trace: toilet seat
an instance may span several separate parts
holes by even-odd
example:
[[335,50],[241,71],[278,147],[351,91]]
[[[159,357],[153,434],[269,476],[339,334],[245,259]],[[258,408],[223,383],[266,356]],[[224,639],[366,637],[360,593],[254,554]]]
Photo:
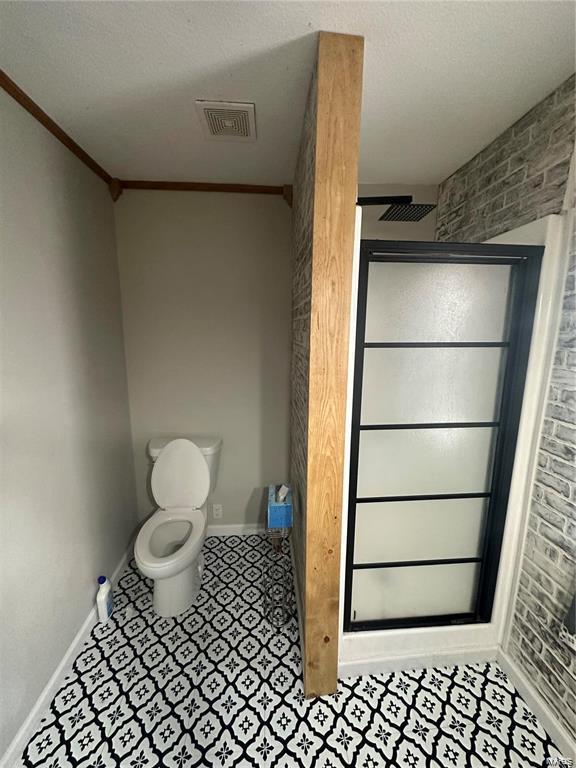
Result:
[[[200,555],[205,536],[206,526],[206,520],[201,509],[188,508],[172,508],[168,510],[158,510],[148,519],[141,529],[137,537],[134,549],[135,558],[138,566],[142,572],[150,578],[156,579],[169,577],[179,572]],[[192,525],[192,529],[187,539],[179,549],[163,557],[158,557],[152,554],[151,547],[151,538],[158,527],[164,523],[188,522]]]

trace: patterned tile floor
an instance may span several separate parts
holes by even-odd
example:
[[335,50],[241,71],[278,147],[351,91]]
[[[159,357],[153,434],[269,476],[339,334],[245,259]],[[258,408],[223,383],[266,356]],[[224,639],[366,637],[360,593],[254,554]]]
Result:
[[280,630],[272,628],[263,615],[261,592],[262,567],[268,568],[272,556],[263,536],[206,539],[204,584],[197,602],[187,613],[174,619],[159,619],[151,609],[151,586],[131,564],[120,580],[113,620],[95,627],[23,755],[21,765],[53,768],[164,767],[268,768],[339,768],[346,765],[362,768],[522,768],[546,765],[547,759],[561,757],[538,722],[496,664],[482,664],[342,679],[336,695],[306,702],[303,695],[296,619]]

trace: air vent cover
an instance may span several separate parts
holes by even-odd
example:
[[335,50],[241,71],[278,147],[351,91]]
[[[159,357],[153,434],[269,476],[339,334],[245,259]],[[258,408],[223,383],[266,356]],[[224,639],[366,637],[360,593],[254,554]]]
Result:
[[196,107],[201,123],[205,138],[212,140],[229,141],[256,141],[255,107],[254,103],[237,103],[231,102],[196,100]]
[[392,204],[379,219],[379,221],[391,221],[408,222],[419,221],[436,208],[436,204],[411,203],[409,204]]

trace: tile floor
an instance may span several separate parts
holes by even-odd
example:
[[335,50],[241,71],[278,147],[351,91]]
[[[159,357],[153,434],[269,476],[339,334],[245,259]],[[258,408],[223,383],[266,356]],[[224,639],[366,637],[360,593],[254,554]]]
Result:
[[273,629],[263,616],[261,592],[262,566],[271,555],[263,536],[206,539],[204,585],[196,605],[175,620],[156,617],[151,608],[151,586],[131,564],[120,580],[113,621],[96,626],[23,755],[21,765],[54,768],[106,768],[117,765],[128,768],[214,766],[218,768],[291,767],[338,768],[351,765],[360,768],[523,768],[546,765],[547,758],[560,758],[552,742],[497,665],[483,664],[344,679],[335,695],[307,702],[303,696],[297,624],[294,618],[282,630]]

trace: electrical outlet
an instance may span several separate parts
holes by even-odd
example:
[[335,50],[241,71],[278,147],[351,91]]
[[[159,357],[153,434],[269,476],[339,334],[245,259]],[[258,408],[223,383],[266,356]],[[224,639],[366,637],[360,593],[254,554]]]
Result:
[[212,506],[213,518],[216,519],[221,519],[223,516],[223,505],[219,504],[213,504]]

